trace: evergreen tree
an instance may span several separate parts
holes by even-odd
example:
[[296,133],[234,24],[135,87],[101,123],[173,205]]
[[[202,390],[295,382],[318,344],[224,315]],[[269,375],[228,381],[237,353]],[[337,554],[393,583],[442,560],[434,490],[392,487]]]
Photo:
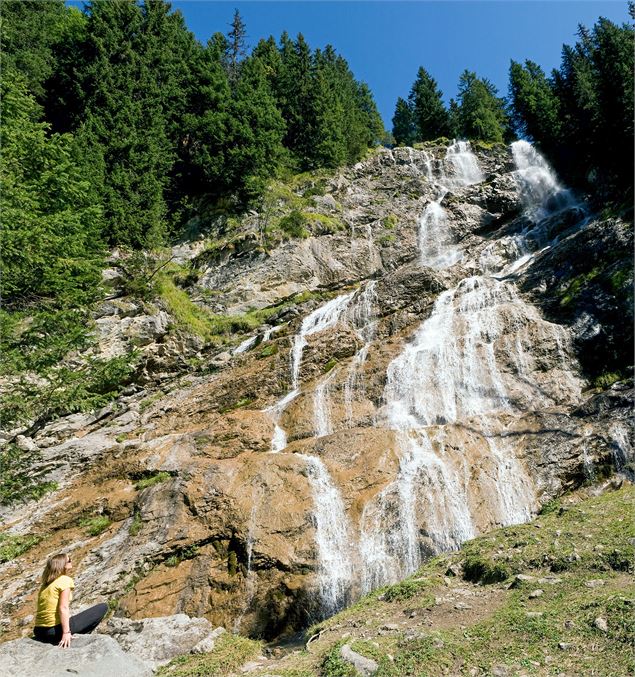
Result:
[[413,112],[409,103],[399,96],[396,106],[394,115],[392,119],[392,123],[393,127],[392,131],[396,144],[402,146],[412,146],[416,140],[416,130],[414,122]]
[[49,125],[38,121],[40,109],[32,96],[27,93],[25,79],[13,69],[2,73],[2,124],[0,128],[2,152],[0,171],[2,187],[0,202],[3,224],[0,234],[3,265],[3,304],[5,308],[14,309],[36,304],[57,307],[74,307],[92,300],[97,296],[103,254],[100,237],[101,209],[93,199],[81,165],[76,162],[72,136],[49,134]]
[[442,136],[447,136],[449,132],[449,120],[448,113],[442,101],[442,94],[438,87],[436,82],[423,67],[420,67],[409,95],[409,101],[413,116],[417,140],[422,141],[433,140]]
[[227,47],[226,49],[228,76],[230,84],[233,88],[238,81],[240,65],[247,53],[246,40],[247,35],[246,30],[246,26],[238,10],[236,8],[231,25],[231,29],[228,34]]
[[459,81],[458,108],[459,135],[468,139],[477,139],[489,142],[502,142],[509,137],[509,123],[504,100],[498,97],[496,87],[486,79],[479,79],[474,72],[466,70],[462,74]]
[[73,14],[80,14],[75,8],[66,8],[64,0],[41,0],[37,2],[26,2],[22,0],[3,0],[1,10],[0,37],[0,53],[3,72],[19,72],[24,76],[28,89],[37,97],[38,101],[42,101],[45,93],[45,83],[55,70],[55,49],[63,40],[66,23]]
[[518,134],[528,136],[537,143],[546,154],[552,155],[560,141],[561,129],[559,103],[551,85],[540,66],[529,60],[523,65],[512,61],[510,67],[509,94],[510,99],[512,120],[515,130]]

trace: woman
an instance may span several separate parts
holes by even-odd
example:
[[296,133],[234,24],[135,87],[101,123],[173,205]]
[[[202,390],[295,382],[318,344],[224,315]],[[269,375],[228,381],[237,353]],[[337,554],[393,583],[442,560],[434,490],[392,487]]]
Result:
[[70,575],[72,571],[72,563],[70,555],[61,552],[49,558],[43,572],[41,585],[38,596],[37,612],[35,620],[34,635],[36,640],[65,647],[70,647],[72,634],[86,634],[92,632],[103,618],[108,608],[104,603],[98,604],[74,616],[69,617],[69,607],[74,587],[74,582]]

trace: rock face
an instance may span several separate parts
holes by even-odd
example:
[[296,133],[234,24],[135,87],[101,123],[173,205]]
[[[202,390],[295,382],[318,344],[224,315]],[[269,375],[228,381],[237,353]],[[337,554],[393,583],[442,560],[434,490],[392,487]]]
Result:
[[[33,456],[29,472],[42,481],[56,481],[58,489],[34,504],[1,509],[9,534],[43,534],[44,538],[21,556],[0,566],[2,610],[10,637],[20,634],[19,620],[32,612],[38,577],[47,556],[59,550],[72,550],[77,572],[76,603],[117,599],[119,614],[135,619],[183,612],[252,635],[270,637],[293,630],[352,601],[363,592],[411,573],[425,557],[494,527],[528,520],[544,503],[565,490],[615,471],[632,473],[632,382],[622,380],[603,390],[589,390],[591,378],[603,376],[589,367],[600,338],[614,348],[627,337],[619,326],[625,261],[632,249],[632,229],[618,220],[588,216],[528,147],[475,150],[456,143],[450,148],[384,150],[332,178],[314,213],[339,219],[345,229],[285,243],[267,254],[254,248],[223,256],[203,271],[200,284],[213,292],[215,311],[235,313],[279,303],[267,324],[238,340],[235,349],[200,356],[210,366],[207,374],[177,374],[163,380],[160,391],[140,383],[106,411],[59,420],[20,442]],[[187,340],[166,335],[169,319],[160,314],[148,321],[125,302],[102,310],[103,336],[124,326],[127,339],[153,355],[163,370],[165,354]],[[615,251],[595,273],[584,268],[584,250],[599,251],[610,240]],[[622,370],[627,364],[616,347],[599,369]],[[535,174],[542,176],[538,191],[527,190]],[[103,531],[85,526],[101,516]],[[303,291],[299,304],[288,298]]]
[[150,677],[154,674],[151,666],[132,655],[125,653],[118,643],[110,637],[103,635],[90,635],[73,638],[71,647],[62,650],[56,646],[44,644],[31,639],[14,640],[0,645],[0,675],[19,675],[23,677],[67,677],[72,674],[82,677],[112,677],[116,675],[126,675],[126,677]]

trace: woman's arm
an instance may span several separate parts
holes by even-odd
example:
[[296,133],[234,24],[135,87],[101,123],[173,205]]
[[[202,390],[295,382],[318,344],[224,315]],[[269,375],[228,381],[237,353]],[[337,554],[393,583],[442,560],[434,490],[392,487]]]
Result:
[[71,642],[70,621],[69,605],[70,597],[70,587],[61,591],[58,603],[58,608],[62,627],[63,635],[61,640],[59,646],[64,648],[69,647]]

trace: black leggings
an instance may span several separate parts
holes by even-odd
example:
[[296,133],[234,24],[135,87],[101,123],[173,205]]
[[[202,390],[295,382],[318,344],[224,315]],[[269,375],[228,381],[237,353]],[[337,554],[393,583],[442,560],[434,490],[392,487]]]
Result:
[[[71,634],[87,634],[92,632],[98,625],[106,614],[108,607],[106,603],[101,603],[87,609],[76,615],[70,617],[69,622]],[[61,624],[49,627],[38,626],[34,627],[34,638],[39,641],[53,644],[57,644],[61,641],[63,633]]]

